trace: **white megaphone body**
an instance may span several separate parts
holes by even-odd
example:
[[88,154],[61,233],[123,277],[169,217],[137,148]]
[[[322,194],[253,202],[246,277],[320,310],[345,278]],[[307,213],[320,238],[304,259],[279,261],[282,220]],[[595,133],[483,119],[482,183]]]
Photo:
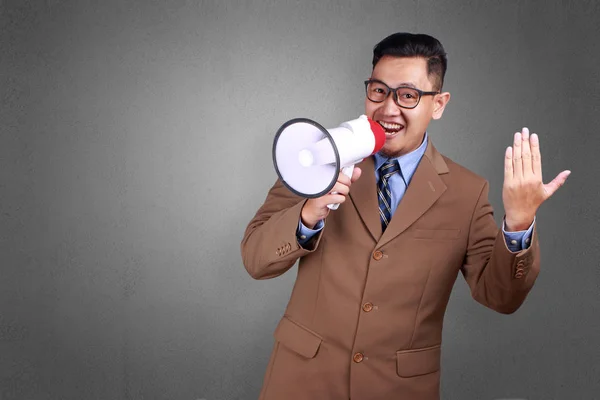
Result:
[[[359,118],[342,123],[338,128],[326,129],[314,121],[304,118],[292,119],[281,126],[276,134],[273,145],[273,160],[276,171],[283,184],[294,193],[304,198],[316,198],[329,193],[336,183],[340,169],[346,176],[351,177],[355,165],[367,157],[379,151],[385,143],[385,133],[382,126],[362,114]],[[329,209],[337,209],[340,204],[330,204]]]

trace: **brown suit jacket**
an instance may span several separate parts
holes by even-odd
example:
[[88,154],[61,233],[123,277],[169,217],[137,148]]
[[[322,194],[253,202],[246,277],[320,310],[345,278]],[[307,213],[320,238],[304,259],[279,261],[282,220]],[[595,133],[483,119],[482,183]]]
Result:
[[359,165],[363,171],[361,178],[353,184],[348,200],[326,218],[324,229],[303,248],[298,244],[296,234],[301,210],[305,200],[294,195],[278,181],[270,190],[265,202],[247,227],[241,246],[243,262],[250,275],[256,279],[272,278],[283,274],[300,258],[296,281],[284,316],[275,330],[275,343],[265,376],[260,398],[266,400],[327,399],[338,400],[439,399],[440,363],[443,319],[452,288],[460,270],[470,288],[473,298],[482,304],[501,313],[513,313],[523,303],[539,272],[539,246],[535,226],[529,249],[515,253],[508,251],[503,234],[494,221],[492,208],[489,202],[487,181],[440,154],[430,143],[388,227],[383,234],[379,218],[373,157],[369,157]]

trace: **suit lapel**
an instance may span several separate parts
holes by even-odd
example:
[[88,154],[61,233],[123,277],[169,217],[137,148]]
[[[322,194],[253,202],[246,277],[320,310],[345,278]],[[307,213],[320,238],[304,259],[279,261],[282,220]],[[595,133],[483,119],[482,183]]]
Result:
[[390,223],[380,239],[378,245],[382,246],[403,232],[428,210],[432,206],[445,191],[447,187],[440,177],[440,174],[448,173],[448,168],[440,153],[434,147],[429,139],[426,151],[420,162],[404,195],[391,219]]
[[372,156],[367,158],[357,165],[362,171],[361,177],[357,181],[352,184],[349,195],[360,217],[375,241],[378,241],[382,233],[381,225],[378,208],[377,191],[377,184],[375,179],[374,160]]

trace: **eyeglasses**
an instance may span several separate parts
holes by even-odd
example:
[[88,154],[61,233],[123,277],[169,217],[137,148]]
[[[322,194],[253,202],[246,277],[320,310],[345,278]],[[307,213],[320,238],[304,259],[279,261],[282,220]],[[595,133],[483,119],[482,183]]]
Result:
[[411,109],[417,106],[422,96],[439,94],[439,91],[426,92],[415,88],[403,86],[396,88],[391,88],[383,82],[375,79],[369,79],[364,82],[365,84],[366,94],[368,99],[376,103],[380,103],[386,100],[391,91],[394,93],[394,100],[397,105],[403,108]]

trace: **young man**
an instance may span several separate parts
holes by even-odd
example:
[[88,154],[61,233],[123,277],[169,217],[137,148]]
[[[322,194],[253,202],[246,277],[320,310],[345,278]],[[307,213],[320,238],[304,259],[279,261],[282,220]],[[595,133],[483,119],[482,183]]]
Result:
[[[275,332],[275,342],[264,380],[260,399],[298,399],[363,400],[411,399],[430,400],[439,399],[441,341],[443,317],[457,275],[461,271],[476,301],[500,313],[512,313],[522,305],[539,272],[539,248],[534,218],[538,207],[564,183],[570,171],[564,171],[546,186],[542,181],[539,139],[524,129],[514,135],[514,144],[505,151],[505,174],[503,197],[505,216],[502,227],[496,226],[488,196],[488,182],[437,152],[426,132],[430,119],[440,119],[451,94],[442,91],[447,61],[442,45],[431,36],[400,33],[387,37],[374,48],[372,77],[366,81],[365,114],[386,129],[386,143],[379,153],[362,161],[350,179],[341,173],[332,194],[308,200],[295,196],[278,181],[270,190],[266,200],[247,227],[241,248],[244,265],[254,279],[267,279],[283,274],[300,258],[297,279],[285,313]],[[342,203],[337,211],[329,211],[329,203]]]

